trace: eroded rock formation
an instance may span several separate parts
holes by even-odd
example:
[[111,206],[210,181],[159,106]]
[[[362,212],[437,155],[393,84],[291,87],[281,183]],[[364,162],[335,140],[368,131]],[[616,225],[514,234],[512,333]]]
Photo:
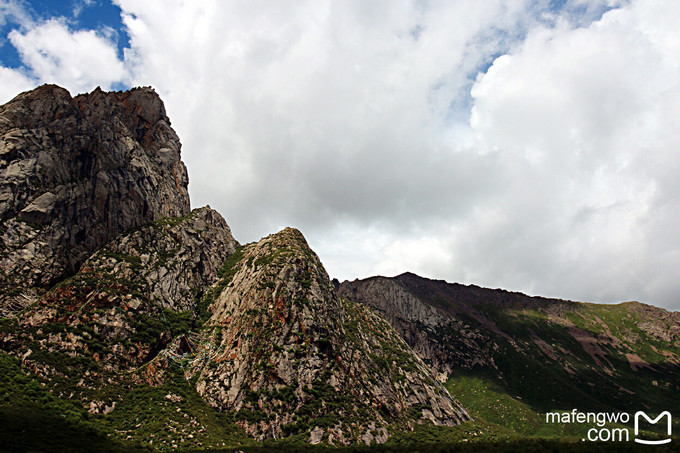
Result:
[[180,143],[167,118],[162,101],[151,88],[138,88],[123,92],[106,93],[99,89],[73,98],[65,89],[52,85],[46,85],[21,94],[0,108],[0,238],[2,242],[0,252],[0,309],[7,313],[17,310],[34,300],[46,288],[76,271],[92,253],[126,230],[163,217],[181,217],[189,213],[188,178],[186,169],[180,158]]

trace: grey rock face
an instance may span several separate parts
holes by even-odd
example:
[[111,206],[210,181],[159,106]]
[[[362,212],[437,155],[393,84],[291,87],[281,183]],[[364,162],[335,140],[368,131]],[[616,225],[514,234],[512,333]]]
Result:
[[186,169],[180,158],[180,143],[167,118],[162,101],[151,88],[138,88],[125,92],[105,92],[98,90],[72,98],[66,90],[53,85],[45,85],[20,95],[0,108],[0,281],[3,297],[0,308],[7,312],[21,300],[32,300],[36,293],[71,274],[94,252],[122,232],[160,218],[185,216],[189,213],[188,178]]
[[375,310],[392,325],[418,356],[436,372],[439,380],[443,382],[447,380],[453,371],[458,367],[469,368],[476,366],[492,365],[484,346],[490,343],[491,339],[478,329],[471,328],[451,313],[425,303],[413,294],[396,278],[375,277],[364,280],[345,281],[337,288],[340,296],[366,305]]
[[[217,279],[218,270],[226,258],[234,252],[238,245],[225,221],[220,214],[208,207],[202,207],[194,210],[186,217],[162,219],[120,236],[90,258],[81,268],[81,273],[96,272],[119,280],[136,282],[147,300],[154,305],[177,312],[195,309],[198,297]],[[138,309],[134,305],[141,302],[135,299],[127,304],[134,309]]]
[[468,419],[468,415],[436,380],[428,368],[415,355],[389,324],[366,307],[339,298],[318,258],[309,248],[299,231],[288,228],[257,243],[245,246],[233,256],[240,255],[212,290],[211,317],[201,333],[201,350],[188,375],[197,377],[197,390],[209,404],[222,410],[234,410],[239,424],[250,434],[260,439],[306,433],[310,443],[384,442],[387,438],[386,427],[395,422],[409,426],[428,420],[437,425],[455,425]]
[[[205,207],[194,210],[186,217],[160,220],[119,236],[87,260],[76,274],[57,285],[15,318],[19,325],[18,334],[0,333],[0,344],[15,344],[11,349],[14,354],[26,354],[26,345],[36,341],[49,351],[71,351],[75,355],[93,357],[93,350],[83,346],[94,341],[101,345],[96,357],[110,371],[127,373],[151,359],[178,334],[172,330],[180,327],[184,332],[194,325],[199,311],[197,303],[204,290],[217,280],[218,271],[224,260],[238,247],[224,219],[214,210]],[[57,322],[64,326],[63,331],[40,333],[35,330]],[[175,323],[170,323],[172,312],[176,313]],[[176,322],[183,313],[182,323]]]

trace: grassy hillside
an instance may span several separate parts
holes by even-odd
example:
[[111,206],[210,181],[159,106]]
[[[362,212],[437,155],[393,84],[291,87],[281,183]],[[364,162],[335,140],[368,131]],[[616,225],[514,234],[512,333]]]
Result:
[[[253,444],[242,431],[237,428],[228,414],[220,414],[206,404],[184,378],[180,367],[171,367],[168,378],[160,387],[121,381],[95,389],[84,387],[82,381],[74,382],[68,380],[44,379],[22,370],[18,360],[4,353],[0,353],[0,430],[1,448],[14,451],[147,451],[151,447],[170,450],[175,445],[183,449]],[[108,415],[91,413],[83,404],[83,389],[89,398],[100,400],[112,410]]]

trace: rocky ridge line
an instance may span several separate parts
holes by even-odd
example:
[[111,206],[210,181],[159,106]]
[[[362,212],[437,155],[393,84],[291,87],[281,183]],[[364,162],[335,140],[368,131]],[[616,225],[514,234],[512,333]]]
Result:
[[649,408],[655,407],[660,411],[677,398],[680,357],[680,313],[634,302],[609,305],[577,302],[528,296],[520,293],[426,279],[409,272],[392,278],[376,277],[338,284],[339,294],[367,305],[385,317],[410,345],[418,356],[438,373],[438,377],[454,388],[466,375],[492,383],[495,389],[502,389],[522,404],[528,403],[537,408],[548,410],[562,405],[626,411],[632,403]]
[[180,143],[167,118],[162,101],[152,88],[137,88],[124,92],[105,93],[100,89],[72,98],[68,91],[54,85],[45,85],[20,95],[0,108],[0,269],[0,309],[5,314],[11,313],[35,300],[44,289],[74,273],[89,256],[124,231],[163,217],[181,217],[189,213],[188,178],[186,169],[180,158]]
[[360,303],[372,308],[391,324],[418,356],[435,371],[439,382],[446,382],[455,369],[481,366],[493,366],[493,360],[485,351],[492,342],[490,337],[478,329],[474,329],[456,316],[441,309],[425,303],[414,295],[396,279],[381,277],[374,277],[363,280],[346,281],[338,285],[338,292],[340,296]]

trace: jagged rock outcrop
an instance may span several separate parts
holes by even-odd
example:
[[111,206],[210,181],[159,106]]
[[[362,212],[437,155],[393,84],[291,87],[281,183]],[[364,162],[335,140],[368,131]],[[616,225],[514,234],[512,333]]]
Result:
[[220,214],[208,207],[194,209],[186,217],[162,219],[138,228],[134,231],[120,236],[94,255],[82,266],[81,273],[97,272],[109,279],[137,282],[143,298],[162,308],[178,312],[196,309],[199,298],[207,288],[218,279],[218,271],[224,261],[236,250],[238,243],[232,236],[230,228]]
[[[205,289],[216,281],[218,270],[226,257],[233,253],[237,245],[224,219],[212,209],[205,207],[193,211],[185,217],[159,220],[122,235],[97,252],[85,262],[79,272],[59,284],[22,312],[16,320],[17,328],[12,332],[0,332],[0,343],[21,357],[26,353],[25,361],[31,362],[30,344],[39,344],[44,352],[65,352],[101,363],[103,371],[116,373],[136,368],[150,361],[176,338],[192,329],[199,329],[203,308],[197,305]],[[98,376],[103,380],[105,373]],[[91,373],[92,380],[97,373]]]
[[413,353],[388,323],[365,307],[339,298],[318,258],[310,249],[299,231],[288,228],[255,244],[247,245],[237,252],[222,278],[210,292],[212,314],[201,336],[201,352],[188,374],[197,380],[197,390],[212,406],[225,410],[234,410],[239,424],[252,435],[260,439],[305,434],[311,443],[326,442],[336,444],[385,442],[389,425],[401,425],[404,430],[426,419],[437,425],[453,425],[469,419],[467,414],[438,382],[427,368]]
[[45,85],[18,96],[0,108],[0,308],[6,315],[34,301],[43,290],[76,271],[89,256],[125,230],[165,217],[181,217],[189,213],[188,182],[187,171],[180,159],[180,143],[167,118],[162,101],[151,88],[138,88],[123,92],[106,93],[99,89],[73,98],[65,89],[52,85]]

